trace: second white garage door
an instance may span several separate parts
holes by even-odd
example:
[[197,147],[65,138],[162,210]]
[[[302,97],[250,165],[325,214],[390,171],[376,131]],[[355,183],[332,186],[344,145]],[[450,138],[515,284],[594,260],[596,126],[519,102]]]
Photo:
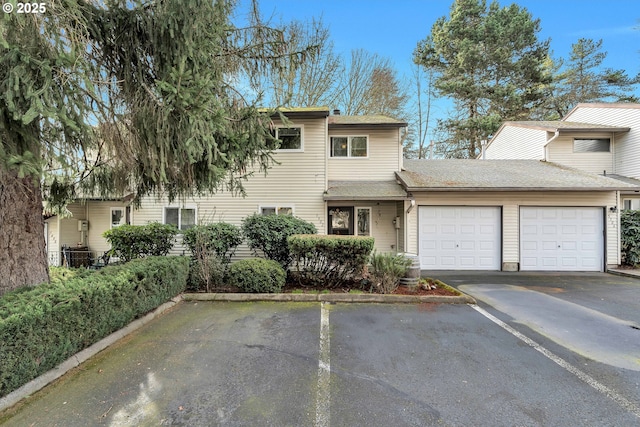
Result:
[[602,208],[567,207],[520,207],[521,270],[548,271],[602,271],[604,263],[604,235],[603,212]]
[[500,250],[501,232],[501,211],[499,207],[445,206],[419,206],[419,255],[422,269],[447,270],[500,270],[501,264]]

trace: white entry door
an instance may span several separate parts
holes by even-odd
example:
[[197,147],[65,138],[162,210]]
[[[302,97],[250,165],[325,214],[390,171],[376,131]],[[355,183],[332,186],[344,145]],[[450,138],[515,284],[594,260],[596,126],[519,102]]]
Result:
[[419,206],[419,255],[422,269],[447,270],[501,270],[501,265],[501,211],[499,207],[447,206]]
[[603,271],[604,261],[604,233],[603,208],[567,207],[520,207],[520,269],[535,271]]

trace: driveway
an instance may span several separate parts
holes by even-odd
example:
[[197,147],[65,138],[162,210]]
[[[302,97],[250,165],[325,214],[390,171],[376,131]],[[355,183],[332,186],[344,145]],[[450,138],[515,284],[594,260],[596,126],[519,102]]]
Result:
[[381,305],[375,304],[183,302],[167,313],[82,365],[79,369],[37,395],[3,421],[7,426],[168,425],[201,426],[454,426],[484,425],[499,426],[568,426],[637,425],[640,419],[640,393],[628,387],[640,383],[640,373],[606,365],[596,379],[590,373],[580,376],[482,314],[475,306],[426,304]]

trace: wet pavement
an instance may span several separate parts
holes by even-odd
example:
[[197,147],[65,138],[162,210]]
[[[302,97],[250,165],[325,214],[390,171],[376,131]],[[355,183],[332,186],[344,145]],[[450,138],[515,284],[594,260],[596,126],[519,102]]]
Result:
[[639,372],[575,356],[564,358],[579,365],[632,404],[627,408],[496,324],[469,305],[423,304],[386,305],[376,304],[183,302],[34,396],[2,421],[8,426],[127,426],[131,425],[238,426],[454,426],[484,425],[501,426],[566,426],[639,425],[640,415],[633,412],[640,403],[640,392],[632,386],[640,382]]

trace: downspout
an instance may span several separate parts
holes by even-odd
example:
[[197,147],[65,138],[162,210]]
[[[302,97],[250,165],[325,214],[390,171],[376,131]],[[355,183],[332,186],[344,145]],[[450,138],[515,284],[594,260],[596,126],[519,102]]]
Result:
[[[415,199],[411,198],[409,201],[410,205],[406,211],[405,213],[404,228],[404,235],[405,233],[404,242],[404,253],[408,252],[409,236],[409,215],[415,206],[416,202]],[[409,196],[412,197],[411,195]]]
[[559,130],[556,130],[554,136],[545,143],[543,147],[544,149],[543,157],[543,161],[548,161],[548,147],[551,142],[558,138],[559,134]]
[[[329,116],[325,117],[324,136],[324,178],[323,176],[324,184],[324,188],[323,195],[328,191],[328,169],[329,145],[328,128]],[[322,224],[324,224],[324,232],[320,234],[328,234],[328,202],[323,198],[323,212],[321,218]]]
[[[620,193],[619,189],[616,193],[616,205],[617,209],[616,210],[617,225],[616,229],[617,239],[617,264],[619,267],[622,263],[621,237],[621,209],[622,207],[620,203],[621,202],[620,197]],[[606,270],[607,266],[606,253],[606,249],[605,251],[605,272]],[[606,241],[605,243],[605,249],[606,247]]]

